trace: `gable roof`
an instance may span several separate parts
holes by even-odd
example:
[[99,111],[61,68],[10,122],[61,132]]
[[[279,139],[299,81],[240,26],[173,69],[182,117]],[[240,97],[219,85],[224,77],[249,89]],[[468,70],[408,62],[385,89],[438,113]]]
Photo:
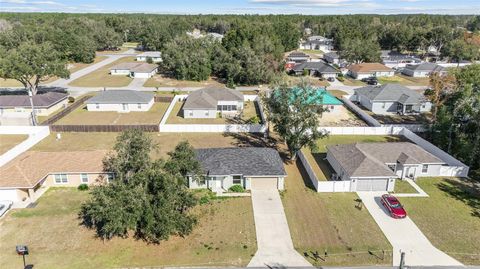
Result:
[[196,151],[196,156],[206,174],[211,175],[230,175],[235,174],[247,176],[286,176],[282,160],[279,154],[275,149],[260,147],[244,147],[242,148],[220,148],[198,149]]
[[[68,98],[68,94],[64,93],[54,92],[46,92],[48,93],[34,95],[32,98],[33,100],[34,107],[39,108],[48,108]],[[28,107],[31,107],[29,95],[0,95],[0,108]]]
[[405,69],[411,70],[414,71],[419,71],[436,72],[440,72],[445,71],[445,68],[437,64],[433,63],[422,63],[420,64],[410,64],[406,65]]
[[316,71],[320,73],[334,73],[336,74],[341,72],[338,70],[328,64],[327,64],[323,62],[304,62],[302,63],[296,64],[292,69],[296,72],[300,72],[306,69],[308,70],[312,70]]
[[393,71],[392,69],[380,63],[362,63],[360,64],[356,64],[350,65],[347,69],[353,72],[358,73],[367,73],[379,71]]
[[344,144],[327,146],[328,152],[335,158],[350,177],[396,177],[396,174],[388,168],[387,164],[441,164],[445,163],[438,158],[412,142],[378,142],[376,143],[364,143]]
[[336,52],[327,52],[329,53],[324,53],[323,56],[325,57],[329,57],[335,59],[339,59],[340,57],[338,53]]
[[103,169],[103,165],[102,161],[107,152],[102,150],[94,151],[79,151],[57,152],[46,152],[28,151],[20,155],[0,168],[0,188],[31,188],[48,175],[54,173],[102,173]]
[[305,58],[310,58],[310,56],[309,55],[304,53],[305,52],[295,51],[290,53],[289,53],[287,57],[288,58],[294,58],[298,57]]
[[154,64],[145,63],[141,63],[137,62],[133,63],[129,62],[130,63],[122,63],[114,66],[109,69],[112,70],[128,70],[132,72],[140,72],[138,73],[147,72],[151,72],[157,68],[158,68],[158,65]]
[[145,92],[130,90],[109,90],[105,91],[100,91],[97,95],[92,97],[88,99],[85,103],[90,104],[111,104],[132,103],[136,104],[140,103],[142,104],[149,103],[154,97],[154,93],[149,92]]
[[386,84],[379,86],[371,86],[371,85],[356,89],[354,88],[355,94],[364,96],[365,97],[372,101],[391,101],[398,102],[404,104],[417,104],[422,103],[425,99],[422,95],[417,92],[399,84]]
[[188,96],[183,106],[183,109],[216,109],[217,107],[218,101],[234,101],[243,102],[244,98],[242,93],[236,90],[231,89],[227,88],[204,88],[191,92]]

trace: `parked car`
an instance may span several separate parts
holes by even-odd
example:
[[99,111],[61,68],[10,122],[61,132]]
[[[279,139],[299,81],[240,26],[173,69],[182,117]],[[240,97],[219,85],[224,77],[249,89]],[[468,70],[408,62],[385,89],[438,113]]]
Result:
[[2,216],[9,210],[13,203],[12,201],[0,201],[0,217]]
[[378,83],[378,79],[375,77],[368,77],[370,78],[365,78],[360,81],[367,83],[369,85],[377,85]]
[[404,218],[408,215],[407,214],[405,210],[397,198],[392,195],[388,194],[385,194],[381,196],[381,201],[382,203],[390,213],[390,215],[394,218]]
[[330,82],[334,82],[335,80],[335,78],[331,77],[330,76],[327,80]]

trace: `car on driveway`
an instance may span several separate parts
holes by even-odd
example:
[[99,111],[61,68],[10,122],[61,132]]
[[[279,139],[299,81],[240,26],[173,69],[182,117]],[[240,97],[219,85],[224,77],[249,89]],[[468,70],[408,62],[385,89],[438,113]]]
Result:
[[365,78],[360,81],[367,83],[369,85],[378,85],[378,79],[375,77],[367,77],[369,78]]
[[397,198],[392,195],[388,194],[385,194],[381,196],[381,201],[382,203],[389,212],[392,217],[395,218],[404,218],[408,215],[407,214],[405,210]]

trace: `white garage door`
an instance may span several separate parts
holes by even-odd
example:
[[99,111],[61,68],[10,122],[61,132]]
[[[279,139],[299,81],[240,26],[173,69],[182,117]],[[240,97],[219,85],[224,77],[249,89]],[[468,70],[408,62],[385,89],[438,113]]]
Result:
[[356,188],[357,191],[386,191],[388,187],[388,179],[357,179],[357,183]]
[[268,178],[254,177],[252,178],[251,179],[251,189],[258,190],[276,190],[277,188],[277,183],[278,179],[276,177],[274,178]]
[[17,190],[15,189],[4,189],[0,190],[0,200],[8,200],[13,202],[17,202],[19,200],[18,197]]

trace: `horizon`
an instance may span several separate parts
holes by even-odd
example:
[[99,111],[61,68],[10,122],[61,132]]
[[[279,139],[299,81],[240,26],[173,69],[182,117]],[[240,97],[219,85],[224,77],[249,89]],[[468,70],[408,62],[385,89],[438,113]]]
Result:
[[137,1],[134,6],[127,0],[97,2],[93,0],[82,0],[78,1],[66,0],[0,0],[0,12],[5,13],[67,13],[78,14],[93,13],[116,14],[140,14],[163,15],[355,15],[359,14],[372,15],[412,15],[416,14],[441,15],[480,15],[480,2],[475,0],[461,0],[453,2],[446,0],[322,0],[236,0],[219,2],[211,0],[207,0],[200,2],[192,0],[179,0],[174,3],[165,1],[156,1],[151,0]]

